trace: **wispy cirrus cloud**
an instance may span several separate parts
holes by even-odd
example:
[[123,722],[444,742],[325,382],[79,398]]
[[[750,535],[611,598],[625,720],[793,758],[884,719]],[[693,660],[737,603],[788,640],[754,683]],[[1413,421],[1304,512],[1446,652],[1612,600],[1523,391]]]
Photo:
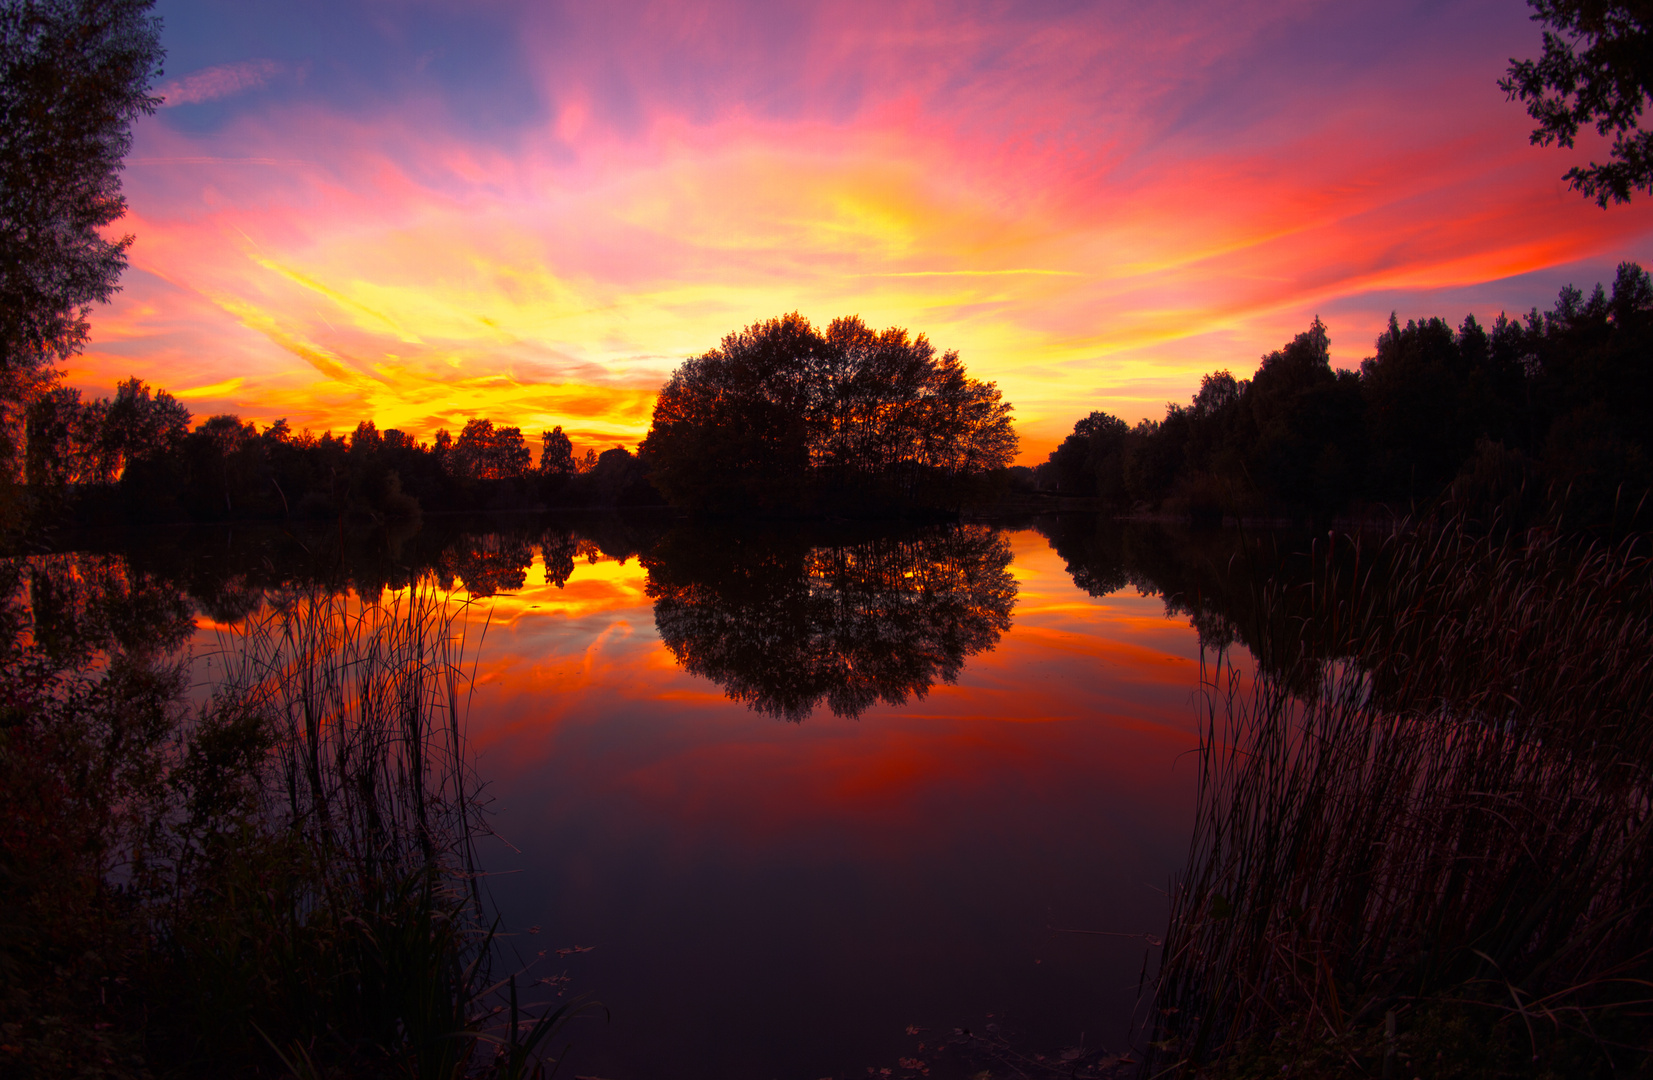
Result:
[[199,104],[224,98],[262,86],[272,78],[286,70],[286,65],[267,59],[253,59],[234,63],[218,65],[200,70],[166,84],[155,93],[164,100],[162,108],[188,104]]
[[203,26],[200,35],[308,60],[297,66],[256,59],[205,67],[162,89],[172,104],[212,101],[311,70],[304,95],[166,115],[141,127],[127,180],[136,243],[124,294],[100,315],[75,377],[94,388],[135,373],[159,385],[196,387],[198,408],[346,430],[362,417],[422,434],[478,414],[533,430],[556,423],[594,445],[634,441],[647,431],[652,394],[676,363],[750,321],[795,309],[820,321],[847,314],[927,332],[1015,401],[1028,458],[1040,458],[1084,412],[1100,407],[1134,422],[1190,395],[1206,370],[1245,371],[1320,313],[1332,327],[1334,362],[1357,364],[1390,314],[1463,316],[1471,289],[1482,317],[1547,303],[1562,282],[1607,276],[1618,259],[1652,261],[1653,204],[1601,212],[1564,188],[1565,154],[1527,145],[1528,120],[1495,86],[1509,58],[1539,44],[1530,25],[1501,0],[1449,0],[1407,13],[1373,0],[1130,5],[923,0],[891,10],[879,0],[727,0],[686,7],[659,0],[593,5],[505,0],[450,26],[417,4],[392,20],[381,5],[332,0],[325,20]]

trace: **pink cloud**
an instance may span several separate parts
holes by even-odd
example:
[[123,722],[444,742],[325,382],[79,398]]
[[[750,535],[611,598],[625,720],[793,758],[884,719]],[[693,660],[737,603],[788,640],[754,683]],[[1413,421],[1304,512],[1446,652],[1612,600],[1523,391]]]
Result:
[[163,107],[202,103],[223,98],[262,86],[270,79],[285,70],[284,65],[269,59],[256,59],[206,68],[164,85],[156,92],[164,101]]
[[[242,116],[206,137],[154,121],[142,127],[127,178],[139,281],[98,317],[84,372],[231,389],[203,407],[339,429],[366,415],[421,432],[479,413],[534,429],[558,423],[602,440],[634,442],[648,426],[649,393],[678,362],[752,320],[795,309],[821,321],[844,313],[924,331],[1016,402],[1029,456],[1039,457],[1086,410],[1103,407],[1133,421],[1191,393],[1203,371],[1243,369],[1330,309],[1335,361],[1358,363],[1395,301],[1552,269],[1558,286],[1579,266],[1649,258],[1653,206],[1598,210],[1561,186],[1562,157],[1526,143],[1527,119],[1496,90],[1496,78],[1528,27],[1488,33],[1490,7],[1475,0],[1357,65],[1326,57],[1347,30],[1321,5],[1084,6],[1064,14],[966,4],[790,7],[577,5],[546,24],[539,4],[521,12],[520,35],[550,105],[536,127],[489,140],[421,98],[350,113],[313,100]],[[235,92],[280,70],[229,64],[182,79],[177,94]],[[1511,294],[1512,311],[1544,299]]]

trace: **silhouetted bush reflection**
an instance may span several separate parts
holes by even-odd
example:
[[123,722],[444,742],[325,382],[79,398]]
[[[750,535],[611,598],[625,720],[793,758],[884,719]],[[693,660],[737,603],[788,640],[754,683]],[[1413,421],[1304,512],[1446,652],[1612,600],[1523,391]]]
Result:
[[896,705],[926,694],[935,681],[954,682],[969,656],[994,647],[1009,625],[1017,589],[1008,570],[1012,556],[1005,536],[984,526],[961,526],[850,542],[813,544],[805,536],[681,529],[670,534],[644,558],[656,622],[663,641],[686,670],[721,684],[729,697],[765,714],[800,722],[823,700],[836,715],[854,717],[880,701]]
[[0,607],[17,614],[0,619],[4,626],[23,619],[35,644],[65,669],[89,664],[94,653],[116,650],[144,655],[165,653],[180,646],[194,630],[194,609],[172,582],[132,570],[125,557],[105,554],[60,554],[0,562]]
[[[1132,585],[1140,595],[1161,597],[1168,617],[1186,617],[1204,649],[1221,651],[1239,643],[1267,670],[1286,680],[1295,691],[1306,692],[1313,689],[1317,668],[1299,662],[1306,647],[1327,658],[1349,655],[1350,642],[1330,638],[1304,639],[1299,624],[1328,581],[1342,575],[1346,581],[1361,565],[1353,542],[1292,530],[1199,530],[1156,523],[1119,522],[1103,515],[1071,514],[1040,517],[1033,523],[1064,562],[1075,585],[1098,598]],[[1382,577],[1369,549],[1363,571]]]
[[526,535],[491,532],[461,536],[442,552],[435,566],[438,579],[444,581],[458,580],[466,591],[475,598],[520,591],[524,586],[535,552],[533,542]]

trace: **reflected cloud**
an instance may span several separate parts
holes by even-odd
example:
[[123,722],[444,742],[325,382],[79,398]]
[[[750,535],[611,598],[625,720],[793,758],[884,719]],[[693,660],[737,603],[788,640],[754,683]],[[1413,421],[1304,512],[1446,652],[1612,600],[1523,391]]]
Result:
[[682,528],[671,533],[644,558],[657,629],[664,644],[686,671],[721,684],[727,696],[767,715],[801,722],[823,701],[836,716],[855,717],[878,702],[899,705],[914,697],[923,698],[936,682],[954,683],[968,657],[994,647],[1008,627],[1016,595],[1009,542],[995,530],[979,526],[957,526],[892,537],[815,545],[802,536]]

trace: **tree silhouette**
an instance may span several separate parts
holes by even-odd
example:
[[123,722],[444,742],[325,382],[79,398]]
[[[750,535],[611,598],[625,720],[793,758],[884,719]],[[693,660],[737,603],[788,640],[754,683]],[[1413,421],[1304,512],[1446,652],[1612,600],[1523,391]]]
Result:
[[160,71],[159,20],[149,14],[154,0],[43,0],[0,4],[0,373],[49,366],[78,352],[87,338],[89,305],[107,300],[116,288],[133,237],[107,240],[100,231],[125,214],[118,173],[131,143],[130,123],[139,116],[153,113],[160,101],[147,92]]
[[939,355],[927,339],[896,328],[875,332],[855,317],[835,320],[824,335],[796,312],[726,336],[719,348],[681,364],[657,398],[651,431],[641,447],[657,489],[676,506],[708,511],[848,509],[880,504],[947,503],[973,481],[1008,464],[1017,449],[1009,411],[994,385],[969,379],[955,351]]
[[527,475],[532,457],[519,427],[501,427],[496,429],[489,419],[471,419],[467,424],[454,444],[447,466],[453,475],[466,480],[495,480],[520,478]]
[[904,536],[814,545],[801,535],[760,535],[749,531],[678,529],[643,556],[661,638],[685,670],[723,685],[728,696],[768,715],[801,722],[823,700],[836,715],[853,717],[880,701],[896,705],[925,694],[936,681],[954,682],[968,656],[992,648],[1009,626],[1016,593],[1008,542],[997,532],[980,526],[960,526]]
[[1609,292],[1599,284],[1589,293],[1563,287],[1552,310],[1515,319],[1502,314],[1487,328],[1470,315],[1456,328],[1440,318],[1391,322],[1358,372],[1331,369],[1327,331],[1318,320],[1285,347],[1267,355],[1250,379],[1236,380],[1225,370],[1206,376],[1189,405],[1169,404],[1163,419],[1129,428],[1103,412],[1090,413],[1035,472],[1042,489],[1103,498],[1108,509],[1144,508],[1214,523],[1225,517],[1263,516],[1320,522],[1352,509],[1417,510],[1448,494],[1479,516],[1561,512],[1575,526],[1627,525],[1653,517],[1653,445],[1653,278],[1635,263],[1623,263]]
[[1614,135],[1609,163],[1571,168],[1565,175],[1573,188],[1605,209],[1609,201],[1628,203],[1635,189],[1653,193],[1653,131],[1640,130],[1641,115],[1653,93],[1653,9],[1643,0],[1529,0],[1533,21],[1544,24],[1544,54],[1540,60],[1514,60],[1499,85],[1510,99],[1521,99],[1538,125],[1529,136],[1532,144],[1572,148],[1581,127],[1593,124],[1600,135]]
[[542,433],[542,452],[538,467],[539,474],[547,480],[556,483],[564,482],[576,473],[576,464],[573,454],[571,441],[560,425]]
[[154,460],[175,448],[187,433],[190,415],[187,409],[165,390],[152,394],[148,385],[134,377],[118,384],[114,398],[108,406],[102,439],[104,452],[109,458],[114,479],[120,479],[130,463]]

